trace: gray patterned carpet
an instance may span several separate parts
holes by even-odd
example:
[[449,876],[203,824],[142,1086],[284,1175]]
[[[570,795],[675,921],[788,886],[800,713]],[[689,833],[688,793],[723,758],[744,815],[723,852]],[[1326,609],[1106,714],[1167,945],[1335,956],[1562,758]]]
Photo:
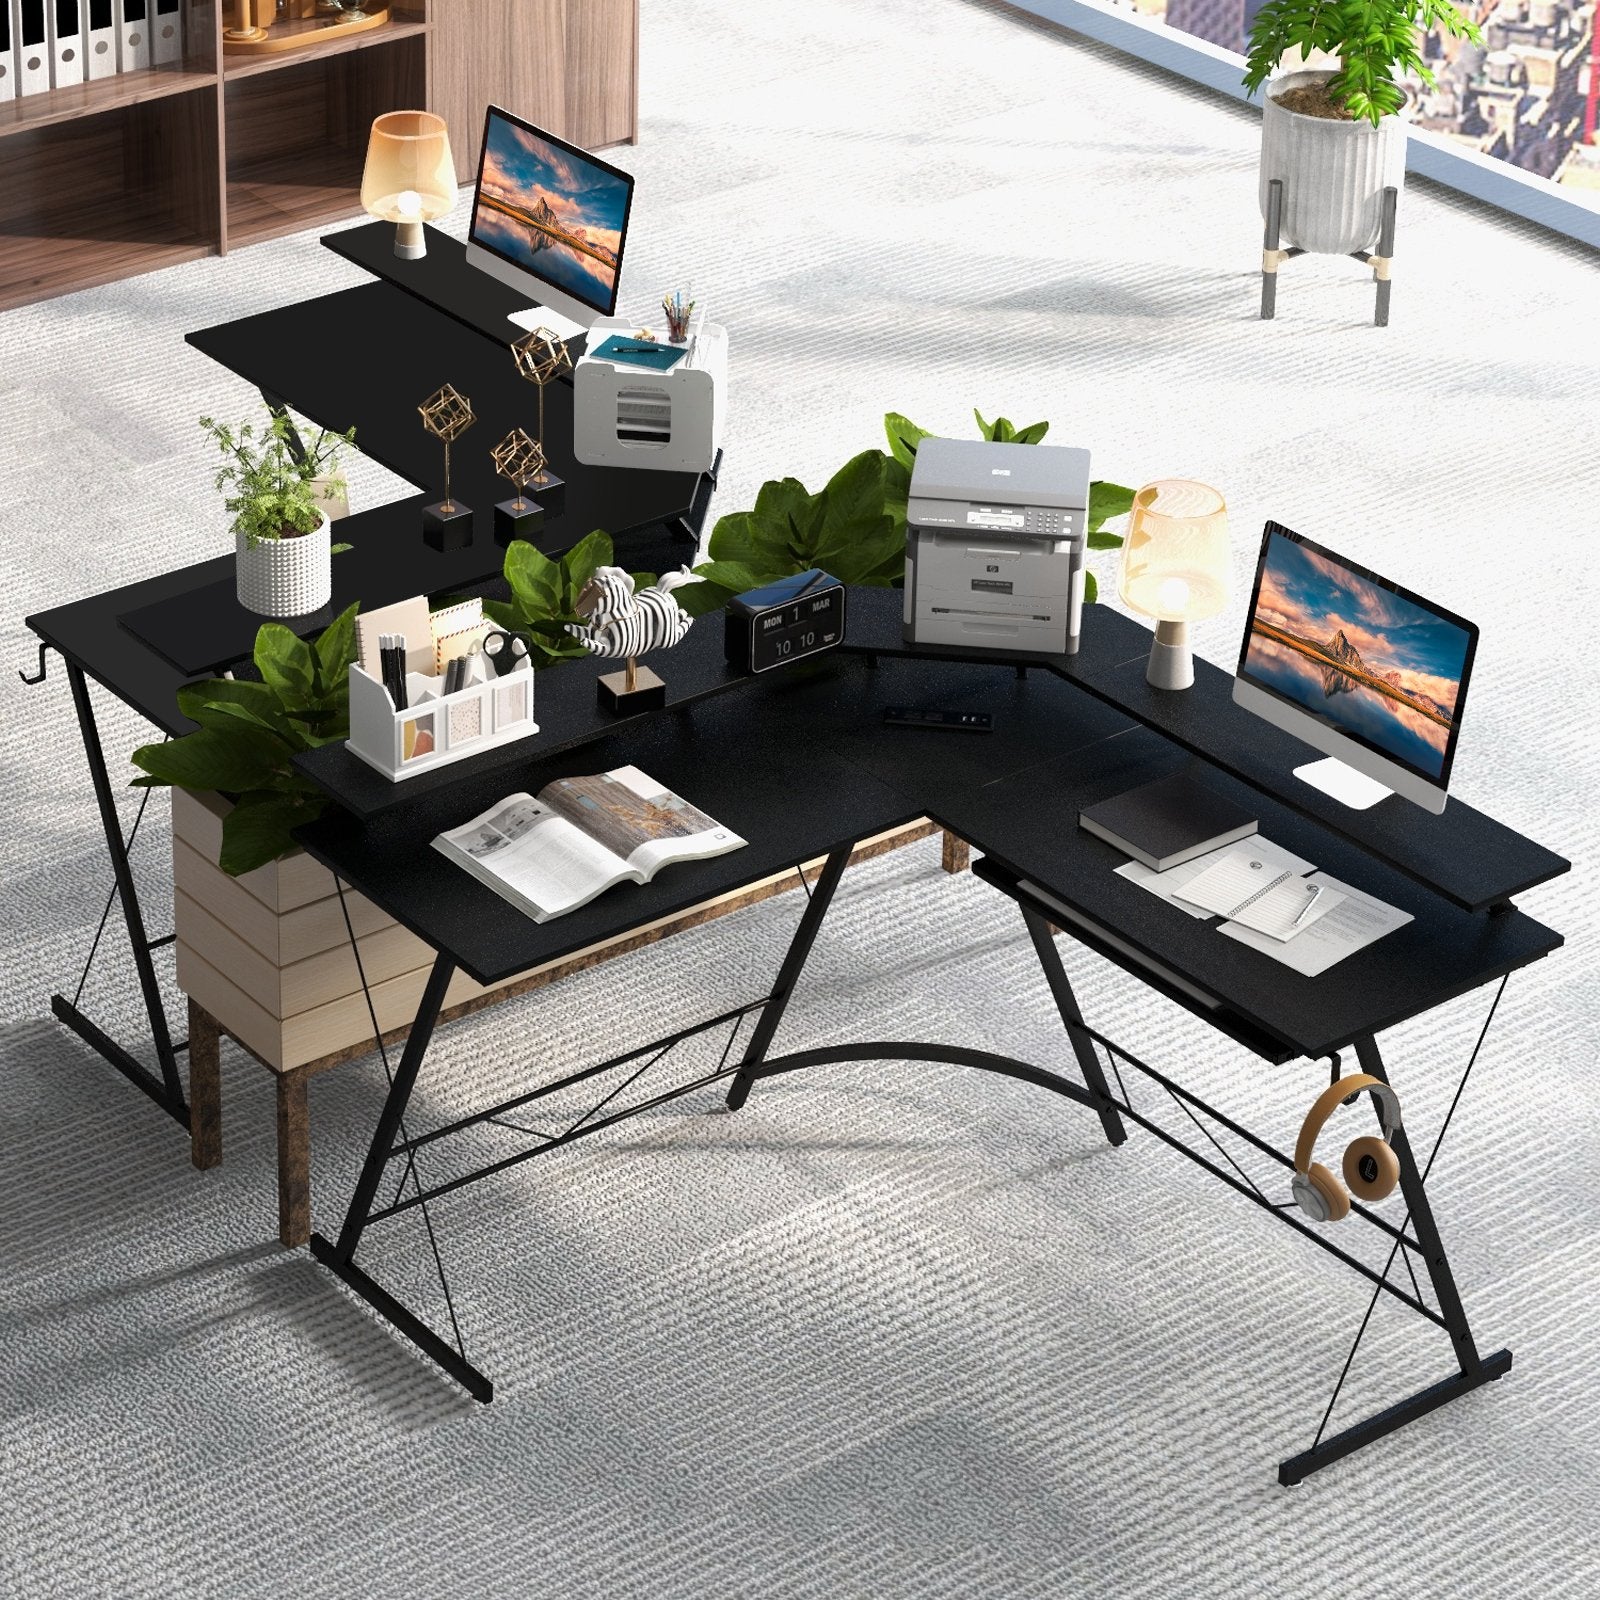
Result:
[[[197,1175],[177,1132],[47,1018],[46,996],[79,966],[108,883],[61,680],[22,692],[27,610],[226,548],[193,417],[243,411],[246,389],[181,345],[183,330],[357,280],[307,236],[6,315],[0,322],[0,471],[6,490],[3,1059],[0,1095],[0,1590],[11,1596],[1195,1596],[1590,1596],[1600,1591],[1599,1167],[1596,1161],[1597,720],[1593,256],[1432,191],[1405,198],[1392,328],[1369,327],[1370,287],[1350,262],[1301,261],[1286,270],[1277,324],[1256,322],[1252,117],[1119,58],[966,0],[822,0],[803,7],[645,0],[636,237],[627,275],[639,304],[685,272],[734,332],[736,375],[725,510],[785,470],[817,483],[895,409],[960,432],[971,404],[1053,424],[1118,480],[1188,473],[1224,486],[1235,514],[1241,579],[1262,518],[1272,514],[1478,619],[1485,631],[1456,788],[1582,864],[1524,904],[1568,935],[1566,952],[1514,980],[1434,1175],[1435,1202],[1483,1345],[1516,1350],[1511,1378],[1290,1493],[1275,1487],[1275,1461],[1310,1441],[1367,1291],[1145,1137],[1109,1151],[1092,1119],[1013,1085],[925,1066],[847,1068],[767,1085],[737,1118],[698,1098],[456,1198],[437,1213],[470,1352],[500,1383],[492,1409],[471,1404],[273,1235],[271,1096],[264,1073],[228,1057],[226,1165]],[[1065,1055],[1014,913],[924,845],[853,872],[786,1031],[791,1042],[923,1033],[1058,1062]],[[799,911],[785,899],[447,1032],[418,1117],[439,1117],[503,1079],[501,1032],[515,1022],[533,1068],[586,1060],[597,1018],[638,1039],[758,991]],[[1286,1141],[1323,1069],[1261,1069],[1081,952],[1072,961],[1094,1019]],[[1487,1007],[1482,993],[1385,1039],[1412,1126],[1431,1139]],[[314,1085],[317,1217],[328,1226],[379,1103],[381,1069],[367,1060]],[[1382,1305],[1339,1409],[1346,1421],[1448,1370],[1444,1337]],[[407,1221],[371,1244],[378,1269],[427,1297],[424,1243]],[[132,1032],[130,986],[116,958],[90,984],[95,1010]],[[153,905],[164,895],[165,813],[153,805],[139,869]],[[1200,640],[1227,662],[1241,625],[1242,598]],[[108,708],[107,746],[125,751],[142,731]],[[359,503],[391,488],[362,470]]]

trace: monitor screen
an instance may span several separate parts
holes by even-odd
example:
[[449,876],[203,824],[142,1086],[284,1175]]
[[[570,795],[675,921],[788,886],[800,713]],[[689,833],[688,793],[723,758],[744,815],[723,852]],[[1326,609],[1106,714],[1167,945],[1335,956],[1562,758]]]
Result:
[[633,190],[632,177],[589,154],[492,106],[487,114],[475,202],[469,233],[471,241],[605,316],[614,312],[626,228]]
[[1237,675],[1338,732],[1443,788],[1448,779],[1478,635],[1476,626],[1271,522],[1267,523]]

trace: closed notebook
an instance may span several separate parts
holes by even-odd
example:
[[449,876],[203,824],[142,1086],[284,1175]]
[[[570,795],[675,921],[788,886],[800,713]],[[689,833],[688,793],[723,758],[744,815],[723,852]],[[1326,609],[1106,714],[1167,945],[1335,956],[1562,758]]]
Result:
[[1156,781],[1083,809],[1078,816],[1080,826],[1158,873],[1257,832],[1257,820],[1250,812],[1182,772]]
[[666,371],[682,360],[687,351],[685,346],[659,345],[651,346],[640,340],[620,335],[611,335],[592,354],[595,359],[643,367],[656,371]]

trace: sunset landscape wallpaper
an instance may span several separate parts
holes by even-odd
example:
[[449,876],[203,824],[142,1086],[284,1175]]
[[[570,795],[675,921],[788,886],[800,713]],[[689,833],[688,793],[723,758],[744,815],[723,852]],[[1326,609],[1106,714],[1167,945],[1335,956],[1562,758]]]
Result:
[[1405,599],[1322,554],[1276,532],[1270,532],[1241,668],[1244,675],[1290,700],[1330,726],[1355,737],[1433,778],[1442,776],[1474,636],[1467,629],[1421,605]]
[[472,238],[606,314],[613,310],[622,241],[631,191],[629,181],[497,115],[489,118],[480,172],[479,195],[472,226]]

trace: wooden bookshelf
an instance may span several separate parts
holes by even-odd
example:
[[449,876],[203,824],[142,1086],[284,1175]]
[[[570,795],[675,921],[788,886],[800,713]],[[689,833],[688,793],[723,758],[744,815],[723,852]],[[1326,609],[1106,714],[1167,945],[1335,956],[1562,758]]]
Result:
[[185,54],[179,62],[0,103],[0,311],[359,214],[359,185],[371,120],[387,110],[427,107],[447,117],[462,180],[472,181],[485,104],[497,103],[575,142],[596,148],[636,137],[637,0],[393,0],[386,23],[361,31],[326,30],[298,17],[273,26],[305,37],[305,47],[243,56],[221,48],[222,28],[235,14],[236,0],[189,0],[184,8]]

